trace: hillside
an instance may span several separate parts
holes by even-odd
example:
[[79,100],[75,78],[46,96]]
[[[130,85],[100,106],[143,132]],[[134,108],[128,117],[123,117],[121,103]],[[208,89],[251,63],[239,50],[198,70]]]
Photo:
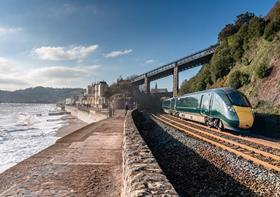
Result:
[[209,64],[204,65],[197,75],[189,80],[182,83],[180,90],[180,94],[218,87],[230,86],[238,89],[246,95],[252,104],[255,111],[260,113],[280,115],[280,2],[278,2],[264,18],[255,16],[253,13],[245,13],[237,16],[235,23],[226,25],[221,31],[218,36],[219,46]]
[[226,25],[221,31],[218,36],[218,41],[219,45],[212,58],[209,64],[204,65],[197,75],[189,80],[186,80],[181,84],[180,93],[181,94],[219,87],[225,87],[229,86],[238,89],[246,95],[251,103],[256,116],[252,130],[257,133],[267,136],[280,138],[280,48],[280,2],[278,1],[265,18],[255,16],[253,13],[245,13],[238,16],[233,24]]
[[55,103],[64,101],[66,97],[82,94],[80,93],[84,90],[80,88],[56,88],[40,87],[36,87],[34,88],[30,88],[22,90],[10,91],[1,91],[0,89],[0,102],[19,103]]

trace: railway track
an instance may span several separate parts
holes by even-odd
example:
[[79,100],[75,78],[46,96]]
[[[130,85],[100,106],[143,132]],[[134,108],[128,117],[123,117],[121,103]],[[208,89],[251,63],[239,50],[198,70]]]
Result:
[[164,115],[152,115],[152,118],[160,121],[165,124],[184,132],[193,137],[209,143],[215,146],[239,156],[256,164],[264,167],[264,168],[276,171],[278,173],[280,173],[280,162],[279,149],[265,146],[264,144],[258,143],[253,142],[249,140],[245,140],[240,136],[235,136],[229,133],[225,133],[214,129],[210,129],[205,126],[200,125],[196,123],[191,123],[188,121],[182,120],[178,118],[166,114]]
[[244,143],[257,149],[260,149],[267,152],[271,153],[275,155],[280,156],[280,144],[270,144],[259,141],[257,141],[253,139],[247,138],[243,138],[245,137],[241,136],[227,132],[221,131],[215,128],[211,128],[205,125],[201,124],[191,121],[187,120],[183,120],[181,119],[168,114],[165,114],[161,116],[165,116],[174,120],[176,120],[183,123],[205,131],[217,134],[222,137],[225,137],[234,141]]

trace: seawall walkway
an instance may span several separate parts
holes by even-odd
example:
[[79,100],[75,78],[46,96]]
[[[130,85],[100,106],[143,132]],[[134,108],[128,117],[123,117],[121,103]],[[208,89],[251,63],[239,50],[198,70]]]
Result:
[[0,175],[0,196],[121,196],[122,158],[122,150],[123,128],[124,117],[123,113],[119,113],[115,117],[106,119],[86,126],[58,140],[55,144],[48,148],[23,161]]

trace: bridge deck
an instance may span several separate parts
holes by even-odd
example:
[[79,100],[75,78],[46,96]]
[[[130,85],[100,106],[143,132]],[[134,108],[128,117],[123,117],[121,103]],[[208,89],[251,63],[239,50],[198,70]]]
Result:
[[181,71],[195,67],[205,63],[210,62],[209,61],[214,53],[218,45],[214,45],[207,48],[192,54],[185,57],[172,62],[152,70],[146,73],[140,75],[133,79],[131,83],[135,85],[140,85],[144,83],[144,81],[145,77],[149,77],[150,81],[165,77],[166,76],[171,75],[173,74],[173,70],[175,66],[178,66],[178,70]]

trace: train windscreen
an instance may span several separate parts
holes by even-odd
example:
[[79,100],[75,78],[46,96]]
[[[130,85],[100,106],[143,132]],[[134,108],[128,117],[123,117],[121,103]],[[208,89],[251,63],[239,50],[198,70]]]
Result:
[[251,106],[247,98],[241,93],[236,91],[231,91],[233,92],[229,92],[227,95],[232,105],[234,105],[244,107],[249,107]]

